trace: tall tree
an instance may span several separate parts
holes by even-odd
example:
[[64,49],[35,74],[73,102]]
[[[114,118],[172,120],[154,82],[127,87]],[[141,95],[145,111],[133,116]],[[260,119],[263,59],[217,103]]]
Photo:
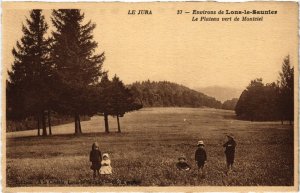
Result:
[[282,71],[278,74],[280,75],[279,86],[279,106],[281,110],[281,120],[289,120],[290,124],[291,124],[294,119],[294,67],[291,66],[290,61],[290,57],[286,56],[283,61],[282,66]]
[[236,106],[236,112],[238,117],[248,119],[252,121],[256,120],[257,113],[257,109],[259,109],[260,103],[263,96],[263,92],[264,84],[263,85],[262,80],[261,78],[259,79],[252,80],[246,89],[242,94]]
[[81,115],[91,114],[89,104],[91,104],[89,101],[92,92],[94,93],[95,86],[98,82],[102,74],[102,66],[104,59],[104,53],[96,54],[95,52],[98,45],[93,39],[92,33],[96,25],[90,21],[83,25],[84,15],[79,9],[60,9],[58,10],[54,10],[52,14],[52,22],[57,31],[52,32],[54,40],[51,56],[53,61],[56,74],[55,74],[57,82],[57,92],[58,94],[56,110],[64,114],[74,116],[75,124],[75,134],[81,134],[80,114]]
[[129,88],[126,88],[122,81],[115,75],[112,80],[111,87],[111,95],[110,99],[111,103],[111,108],[109,114],[117,117],[118,131],[119,132],[121,132],[121,130],[119,118],[124,116],[125,113],[128,112],[136,110],[142,108],[142,105],[136,102],[134,97]]
[[16,48],[13,48],[12,53],[15,59],[11,71],[8,71],[9,79],[7,83],[7,101],[8,117],[22,119],[31,116],[35,116],[38,123],[41,119],[43,135],[47,135],[45,119],[45,111],[49,106],[50,97],[49,96],[50,91],[49,86],[52,80],[51,69],[51,65],[49,61],[49,45],[51,40],[45,36],[48,28],[41,10],[35,9],[30,12],[30,18],[25,20],[27,25],[23,25],[22,30],[23,32],[23,36],[20,41],[17,41]]
[[102,112],[104,117],[105,131],[107,133],[109,133],[109,128],[108,117],[112,107],[111,100],[112,84],[108,77],[107,73],[105,73],[102,77],[101,81],[99,85],[99,98],[97,108],[98,106],[98,112],[99,110],[101,114]]
[[289,56],[284,58],[282,65],[282,71],[279,73],[280,77],[277,83],[271,83],[264,85],[261,79],[252,80],[246,90],[244,90],[238,101],[235,109],[237,116],[241,119],[250,120],[254,121],[255,120],[263,121],[268,120],[281,120],[282,124],[284,120],[288,120],[292,124],[294,117],[294,69],[291,65]]

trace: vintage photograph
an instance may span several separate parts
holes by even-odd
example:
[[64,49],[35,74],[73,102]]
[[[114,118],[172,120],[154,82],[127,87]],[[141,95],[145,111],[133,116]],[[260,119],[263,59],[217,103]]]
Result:
[[204,187],[243,187],[248,189],[266,187],[271,190],[296,191],[298,187],[298,24],[298,4],[294,2],[256,2],[234,3],[200,2],[99,3],[66,3],[6,2],[2,5],[2,89],[3,93],[2,126],[2,169],[3,186],[7,188],[18,188],[83,187],[86,192],[92,187],[121,188],[139,187],[152,188],[184,188],[180,190],[204,191]]

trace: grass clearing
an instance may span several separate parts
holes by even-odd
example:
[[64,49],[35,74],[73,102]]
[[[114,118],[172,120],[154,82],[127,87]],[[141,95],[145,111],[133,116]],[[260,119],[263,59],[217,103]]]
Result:
[[[110,117],[111,134],[104,134],[104,128],[103,117],[94,117],[89,121],[82,122],[83,136],[73,136],[74,124],[67,124],[53,127],[53,136],[45,137],[36,137],[36,131],[27,131],[7,133],[7,186],[11,187],[20,186],[89,186],[94,185],[117,186],[131,185],[136,186],[200,186],[204,185],[209,186],[292,186],[294,170],[293,161],[293,127],[289,125],[282,125],[278,122],[258,122],[240,121],[234,119],[234,112],[225,110],[190,108],[147,108],[139,111],[126,114],[121,120],[122,133],[115,133],[117,129],[116,120]],[[113,170],[113,175],[93,180],[88,156],[94,141],[98,142],[102,153],[106,152],[110,154]],[[230,132],[234,134],[237,142],[235,166],[235,170],[226,177],[225,172],[225,157],[222,145],[226,139],[225,134]],[[208,156],[208,162],[206,166],[207,176],[203,179],[198,177],[196,166],[194,162],[194,154],[198,140],[204,140]],[[189,164],[192,166],[192,170],[187,172],[180,171],[176,169],[177,158],[181,155],[185,155]]]

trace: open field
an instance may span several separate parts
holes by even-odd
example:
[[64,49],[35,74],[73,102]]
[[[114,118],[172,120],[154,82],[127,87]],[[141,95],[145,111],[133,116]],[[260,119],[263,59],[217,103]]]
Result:
[[[293,127],[288,125],[282,125],[278,122],[253,122],[234,120],[234,112],[230,111],[209,109],[175,108],[150,108],[127,114],[121,120],[122,133],[116,133],[116,120],[110,116],[111,134],[104,134],[104,128],[103,117],[94,117],[89,121],[82,122],[83,136],[73,136],[74,124],[59,125],[53,128],[53,136],[47,137],[36,137],[36,131],[25,131],[7,134],[7,186],[63,186],[70,185],[79,186],[104,185],[108,186],[115,185],[167,186],[202,185],[256,186],[260,185],[285,186],[293,185]],[[93,180],[88,156],[94,141],[98,141],[101,151],[110,153],[114,175],[101,179]],[[225,157],[222,145],[226,141],[225,133],[234,133],[237,142],[236,155],[236,162],[234,171],[227,176],[225,174]],[[207,173],[205,178],[198,178],[194,157],[197,140],[204,140],[208,156]],[[178,171],[175,166],[177,159],[181,155],[185,155],[193,170],[185,172]]]

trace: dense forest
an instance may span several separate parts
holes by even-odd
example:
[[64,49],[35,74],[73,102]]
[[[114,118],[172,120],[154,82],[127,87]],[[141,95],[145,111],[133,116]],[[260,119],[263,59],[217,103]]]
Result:
[[203,107],[220,108],[222,107],[222,103],[214,98],[201,93],[184,86],[166,81],[161,81],[157,82],[148,80],[149,81],[137,82],[130,85],[129,86],[134,94],[136,99],[137,99],[142,103],[144,107]]
[[279,80],[275,82],[264,84],[262,79],[260,78],[251,81],[247,88],[243,91],[240,97],[236,106],[235,111],[239,119],[249,120],[254,121],[268,121],[279,120],[284,121],[288,121],[292,123],[294,119],[294,67],[291,66],[289,56],[284,58],[281,71],[279,74]]

